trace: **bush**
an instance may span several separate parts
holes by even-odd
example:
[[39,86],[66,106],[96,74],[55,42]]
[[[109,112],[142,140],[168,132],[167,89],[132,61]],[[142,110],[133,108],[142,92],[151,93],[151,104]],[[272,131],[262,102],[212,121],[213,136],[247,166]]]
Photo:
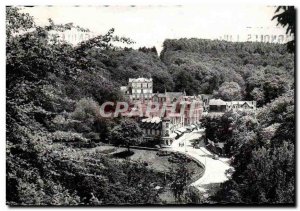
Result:
[[87,143],[89,140],[83,137],[82,134],[78,133],[70,132],[60,131],[56,131],[50,135],[52,135],[53,142],[76,142]]
[[172,154],[173,153],[169,151],[165,151],[161,150],[159,151],[158,151],[156,155],[161,156],[168,156]]

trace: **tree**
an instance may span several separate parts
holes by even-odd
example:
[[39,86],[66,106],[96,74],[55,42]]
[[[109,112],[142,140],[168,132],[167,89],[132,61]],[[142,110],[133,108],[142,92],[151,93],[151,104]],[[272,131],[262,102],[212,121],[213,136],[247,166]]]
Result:
[[259,100],[258,107],[262,106],[284,93],[290,88],[294,88],[294,54],[288,52],[286,46],[282,44],[270,43],[247,43],[243,42],[235,43],[215,40],[213,41],[193,38],[191,39],[181,38],[183,39],[168,39],[164,41],[163,48],[160,56],[161,60],[167,67],[168,71],[172,74],[175,91],[181,91],[185,89],[188,94],[211,94],[219,89],[224,82],[236,82],[241,88],[242,99],[247,100],[256,100],[256,96]]
[[119,124],[112,129],[110,136],[113,144],[118,145],[125,145],[127,148],[129,153],[130,149],[130,146],[138,145],[142,143],[143,142],[142,135],[142,131],[136,121],[132,119],[126,118],[127,119],[122,119]]
[[[138,184],[124,185],[118,185],[116,181],[123,181],[124,173],[124,167],[110,159],[105,159],[95,153],[83,156],[84,150],[76,150],[71,146],[67,146],[62,143],[57,145],[53,144],[58,134],[65,141],[74,137],[81,138],[78,130],[68,124],[62,128],[58,126],[61,122],[65,124],[74,113],[74,118],[92,125],[93,119],[97,105],[95,96],[88,93],[93,85],[91,78],[97,74],[96,80],[101,79],[95,82],[101,84],[107,80],[104,76],[100,77],[100,67],[88,57],[86,52],[94,47],[99,49],[98,57],[105,56],[100,52],[112,48],[111,42],[116,40],[111,29],[107,35],[100,35],[75,47],[50,36],[50,34],[76,27],[71,24],[55,25],[51,19],[46,26],[36,26],[29,14],[23,14],[19,8],[8,7],[6,11],[7,37],[6,43],[7,51],[6,67],[7,71],[6,80],[7,107],[6,128],[7,145],[6,150],[6,185],[7,205],[77,205],[88,204],[91,198],[93,203],[110,204],[119,202],[126,203],[146,203],[152,200],[156,202],[157,198],[143,198],[143,189],[138,188]],[[79,95],[75,95],[67,85],[75,82],[79,77],[85,85]],[[100,102],[110,99],[107,95],[109,89],[98,86],[94,87],[93,95],[100,89],[102,96],[97,95]],[[146,179],[153,178],[153,172],[147,171]],[[94,163],[96,155],[101,162]],[[90,75],[89,77],[81,77],[83,72],[85,76]],[[78,102],[82,97],[87,99]]]
[[169,173],[172,179],[171,185],[170,185],[172,193],[177,201],[180,202],[182,201],[182,197],[186,188],[187,188],[188,182],[189,180],[190,182],[192,172],[189,171],[185,162],[180,162],[178,166],[175,169],[174,167],[170,167],[170,171]]
[[[282,27],[286,27],[287,26],[286,34],[295,35],[295,30],[296,24],[295,26],[296,20],[296,12],[294,6],[280,6],[276,9],[275,13],[277,13],[283,10],[282,12],[273,16],[272,20],[277,19],[278,23],[277,26],[279,23]],[[288,50],[292,53],[296,52],[295,51],[295,39],[292,39],[294,40],[288,42],[287,47],[288,45]]]
[[258,106],[260,106],[264,104],[265,97],[264,92],[261,88],[255,87],[250,93],[251,97],[256,101]]
[[33,20],[33,19],[34,18],[27,13],[23,13],[19,11],[21,10],[20,8],[12,7],[8,6],[7,8],[6,6],[6,34],[8,39],[12,38],[13,34],[22,32],[26,31],[35,26],[35,24]]
[[97,102],[96,102],[91,98],[83,98],[77,102],[76,105],[75,109],[70,115],[71,120],[76,120],[80,122],[77,124],[76,131],[81,132],[88,133],[94,131],[95,131],[94,125],[100,114],[99,113],[100,108]]
[[261,67],[258,69],[256,69],[249,74],[245,81],[246,81],[247,88],[246,89],[249,95],[248,97],[252,100],[257,100],[259,106],[261,106],[272,101],[274,99],[287,92],[292,88],[294,81],[293,75],[287,73],[283,68],[278,68],[271,66],[267,66],[265,67]]
[[214,94],[216,98],[220,98],[226,101],[242,100],[242,92],[241,88],[238,83],[234,82],[224,82],[219,88],[217,92]]

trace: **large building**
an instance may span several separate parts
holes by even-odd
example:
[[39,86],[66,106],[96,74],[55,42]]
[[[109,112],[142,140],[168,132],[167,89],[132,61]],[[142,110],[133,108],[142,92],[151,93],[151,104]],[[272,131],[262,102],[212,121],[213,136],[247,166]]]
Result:
[[152,99],[153,91],[153,82],[152,78],[144,78],[140,77],[138,78],[129,78],[129,82],[127,86],[123,86],[122,85],[121,90],[126,97],[131,101],[133,102],[138,101],[148,101]]

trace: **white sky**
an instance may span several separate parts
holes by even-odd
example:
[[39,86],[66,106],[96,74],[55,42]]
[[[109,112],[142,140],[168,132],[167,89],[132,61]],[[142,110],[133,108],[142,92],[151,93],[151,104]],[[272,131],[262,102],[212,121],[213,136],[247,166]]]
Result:
[[[280,27],[276,27],[277,21],[270,21],[274,14],[276,7],[243,5],[231,6],[211,6],[213,5],[193,6],[137,6],[133,7],[127,6],[82,6],[78,7],[64,6],[47,7],[41,6],[30,8],[25,8],[24,11],[30,13],[35,19],[38,24],[43,25],[47,23],[48,18],[52,18],[55,23],[67,23],[72,22],[77,25],[90,29],[94,35],[106,33],[110,28],[115,28],[116,35],[129,37],[137,43],[131,47],[136,48],[143,46],[151,47],[154,46],[160,51],[164,40],[168,38],[193,38],[222,39],[234,41],[255,41],[268,40],[274,42],[284,42],[286,39],[285,30]],[[75,31],[71,31],[64,35],[66,39],[73,43],[78,42],[89,36]],[[278,37],[278,35],[284,35],[284,37]],[[231,37],[226,36],[231,34]]]

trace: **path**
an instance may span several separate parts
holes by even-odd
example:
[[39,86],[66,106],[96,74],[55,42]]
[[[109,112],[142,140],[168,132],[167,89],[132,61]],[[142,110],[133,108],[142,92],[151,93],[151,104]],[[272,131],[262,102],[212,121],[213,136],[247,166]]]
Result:
[[[199,149],[192,148],[191,141],[199,138],[203,135],[201,131],[194,131],[190,133],[186,133],[181,137],[174,141],[169,150],[182,152],[187,154],[191,156],[197,160],[203,163],[206,167],[204,175],[198,180],[190,185],[197,187],[205,196],[209,196],[212,188],[229,179],[225,176],[225,171],[230,168],[229,161],[229,159],[225,158],[219,158],[219,160],[213,159],[213,154],[206,149],[202,142]],[[184,147],[179,147],[180,142],[186,143]]]

